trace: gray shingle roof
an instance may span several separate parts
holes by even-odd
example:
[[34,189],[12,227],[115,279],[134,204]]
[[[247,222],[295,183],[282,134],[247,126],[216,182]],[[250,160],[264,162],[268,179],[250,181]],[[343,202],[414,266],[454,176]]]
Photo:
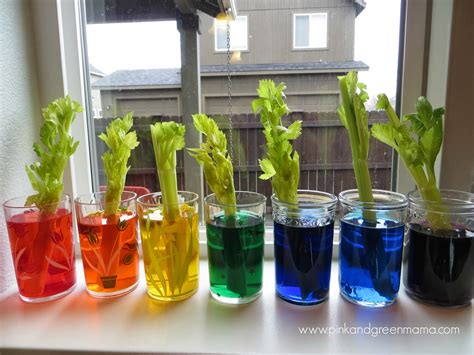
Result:
[[[180,87],[181,83],[181,78],[180,69],[141,69],[137,70],[119,70],[103,78],[96,81],[92,86],[99,89],[127,87],[138,87],[142,88],[149,87]],[[297,63],[273,64],[239,64],[231,66],[231,71],[233,75],[239,75],[256,73],[301,72],[329,72],[333,71],[342,72],[352,70],[367,70],[368,66],[364,63],[360,61],[345,61],[343,62],[319,62]],[[224,65],[202,65],[201,70],[201,76],[226,75],[228,68]]]
[[104,77],[107,75],[101,71],[101,70],[94,66],[95,65],[90,64],[89,67],[90,74],[98,76]]

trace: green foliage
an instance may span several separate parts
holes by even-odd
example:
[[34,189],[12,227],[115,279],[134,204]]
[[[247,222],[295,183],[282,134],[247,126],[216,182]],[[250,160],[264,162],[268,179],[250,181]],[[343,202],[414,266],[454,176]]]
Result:
[[75,114],[84,111],[79,103],[66,96],[66,97],[55,100],[42,110],[44,122],[40,130],[40,138],[41,144],[37,143],[33,143],[33,148],[36,154],[39,158],[39,161],[25,167],[28,177],[33,188],[38,194],[29,196],[26,202],[26,206],[36,205],[42,212],[54,213],[61,198],[63,190],[63,174],[68,161],[70,157],[76,150],[79,143],[69,133]]
[[207,184],[211,190],[214,192],[219,203],[230,206],[226,211],[228,215],[233,214],[236,201],[233,177],[233,166],[227,150],[227,141],[224,133],[218,127],[215,121],[204,114],[196,114],[192,116],[196,129],[206,137],[206,141],[200,144],[200,148],[192,148],[188,150],[190,154],[203,168]]
[[155,158],[161,189],[164,214],[166,219],[170,220],[174,220],[179,213],[176,168],[176,151],[181,150],[185,147],[185,125],[171,121],[169,122],[160,122],[150,126]]
[[[390,146],[397,151],[408,169],[420,191],[420,193],[424,200],[438,203],[442,203],[441,195],[437,186],[435,171],[435,162],[441,148],[443,137],[443,122],[444,108],[438,108],[433,110],[431,103],[424,97],[420,97],[416,104],[416,113],[411,114],[404,116],[401,120],[399,119],[385,94],[378,95],[377,109],[385,110],[389,118],[389,122],[382,124],[375,124],[372,128],[372,136]],[[438,216],[430,216],[432,226],[436,228],[450,228],[449,223]]]
[[[338,109],[338,114],[342,123],[348,132],[351,146],[352,158],[352,162],[360,200],[364,202],[373,202],[372,185],[367,162],[369,150],[369,143],[370,135],[368,125],[368,115],[365,108],[365,103],[369,97],[366,91],[366,85],[362,83],[358,82],[358,74],[354,71],[350,71],[347,75],[339,77],[340,90],[342,102]],[[365,212],[364,219],[371,221],[375,221],[375,215],[370,212]]]
[[279,200],[290,203],[297,203],[297,190],[299,182],[299,154],[294,150],[290,141],[298,138],[301,134],[301,121],[295,121],[287,128],[283,126],[281,117],[290,113],[290,111],[285,102],[285,96],[284,91],[287,87],[281,82],[277,87],[272,80],[260,80],[257,90],[259,98],[252,102],[252,111],[260,114],[261,122],[264,128],[264,133],[266,140],[266,154],[264,158],[258,161],[263,172],[259,179],[266,180],[271,179],[272,186],[275,193]]
[[129,132],[133,125],[133,116],[130,111],[122,118],[117,118],[111,122],[106,129],[106,133],[99,134],[99,138],[108,146],[109,150],[103,154],[102,159],[104,163],[104,168],[107,179],[106,202],[106,215],[111,215],[116,213],[121,200],[121,196],[124,189],[127,172],[131,169],[127,164],[132,150],[136,148],[139,144],[135,131]]

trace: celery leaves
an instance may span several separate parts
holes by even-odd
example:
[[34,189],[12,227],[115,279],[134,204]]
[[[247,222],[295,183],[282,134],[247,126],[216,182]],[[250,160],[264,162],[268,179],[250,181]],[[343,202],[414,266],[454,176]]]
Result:
[[120,203],[122,193],[124,189],[127,172],[129,171],[130,166],[127,165],[132,150],[136,148],[139,144],[135,131],[129,132],[133,125],[133,118],[132,113],[128,112],[123,118],[117,118],[111,122],[106,129],[106,133],[99,134],[99,138],[108,146],[109,150],[103,154],[102,159],[104,164],[104,168],[107,179],[107,187],[105,200],[106,204],[105,211],[107,216],[112,215],[116,213]]
[[266,180],[271,179],[273,189],[278,199],[288,203],[297,203],[297,190],[299,182],[299,157],[298,152],[294,151],[290,141],[298,138],[301,134],[301,121],[295,121],[288,127],[283,126],[281,117],[290,113],[290,111],[285,102],[285,96],[284,91],[287,87],[281,82],[277,87],[272,80],[260,80],[257,90],[259,98],[252,102],[252,111],[260,114],[261,122],[264,128],[264,133],[266,140],[266,154],[264,158],[259,161],[263,173],[259,179]]
[[206,141],[202,143],[199,148],[192,148],[188,149],[191,155],[203,168],[206,180],[209,187],[215,194],[218,201],[222,204],[227,206],[226,211],[226,215],[232,215],[235,211],[236,198],[233,177],[233,166],[227,150],[227,141],[224,133],[218,127],[215,121],[204,114],[196,114],[192,116],[196,129],[201,133],[206,136]]
[[181,150],[185,147],[185,125],[171,121],[169,122],[160,122],[150,126],[155,158],[161,189],[164,215],[167,220],[174,220],[179,213],[176,168],[176,151]]
[[[417,102],[416,107],[417,113],[406,115],[400,120],[394,110],[385,94],[378,95],[377,109],[385,110],[389,118],[389,123],[372,125],[372,134],[375,138],[387,144],[397,151],[415,181],[423,199],[428,202],[443,203],[437,184],[435,173],[435,162],[443,141],[443,122],[444,108],[438,108],[433,110],[432,106],[426,98],[420,97]],[[450,224],[439,215],[428,215],[433,228],[450,228]]]
[[76,150],[79,143],[69,133],[75,114],[84,111],[79,103],[67,96],[56,100],[41,110],[45,121],[40,130],[40,137],[41,145],[36,142],[33,146],[34,151],[39,158],[39,161],[25,167],[28,177],[33,188],[38,194],[29,196],[25,204],[27,206],[35,205],[43,212],[54,213],[61,198],[64,186],[62,182],[63,178],[63,174],[70,157]]

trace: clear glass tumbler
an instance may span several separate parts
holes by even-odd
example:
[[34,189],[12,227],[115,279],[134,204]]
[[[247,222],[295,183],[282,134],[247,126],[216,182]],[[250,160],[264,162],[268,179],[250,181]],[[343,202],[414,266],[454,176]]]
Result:
[[25,207],[26,197],[16,198],[6,201],[3,205],[18,288],[21,299],[27,302],[45,302],[60,298],[72,292],[76,284],[76,278],[72,221],[72,213],[71,198],[67,195],[63,195],[60,202],[44,206],[40,209],[35,206]]
[[210,291],[213,298],[223,303],[236,304],[248,303],[259,297],[262,291],[262,279],[263,269],[266,197],[258,193],[236,191],[236,205],[224,205],[218,202],[215,194],[208,195],[205,199],[205,213],[208,251],[208,261],[210,280]]
[[138,198],[138,211],[148,295],[152,298],[162,301],[177,301],[185,299],[193,295],[198,290],[199,282],[199,224],[198,195],[192,192],[180,191],[178,195],[178,204],[163,204],[161,192],[148,194]]
[[139,256],[137,238],[136,192],[123,191],[118,207],[115,203],[106,203],[104,192],[83,195],[75,199],[75,211],[80,241],[82,260],[84,269],[87,291],[92,297],[103,298],[116,297],[127,294],[135,289],[139,282]]

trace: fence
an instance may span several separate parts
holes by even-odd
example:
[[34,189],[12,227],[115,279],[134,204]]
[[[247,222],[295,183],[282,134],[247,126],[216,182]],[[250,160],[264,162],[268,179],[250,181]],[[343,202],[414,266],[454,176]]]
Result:
[[[303,120],[303,128],[301,137],[294,141],[293,145],[300,155],[300,188],[325,191],[337,194],[343,190],[357,187],[352,169],[351,150],[347,133],[335,112],[294,112],[284,119],[285,126],[296,120]],[[263,131],[258,116],[251,114],[233,115],[234,167],[234,180],[236,189],[260,192],[268,197],[272,194],[270,182],[258,179],[260,172],[257,160],[264,155],[265,145]],[[181,122],[181,117],[136,117],[133,124],[141,144],[133,151],[130,161],[131,168],[127,177],[127,185],[145,186],[152,191],[160,191],[159,182],[157,178],[153,149],[149,129],[150,124],[170,120]],[[371,138],[369,157],[369,168],[374,188],[390,189],[391,180],[392,152],[391,148]],[[185,175],[183,164],[183,154],[188,154],[181,150],[177,157],[178,189],[184,189]],[[101,184],[105,184],[102,162],[100,157],[106,150],[105,144],[97,139],[97,150],[99,165],[99,179]],[[373,111],[369,113],[369,124],[387,121],[384,112]],[[112,119],[95,119],[96,134],[103,132]],[[217,117],[216,120],[221,128],[228,134],[228,120],[224,117]],[[205,189],[207,195],[207,185]]]

